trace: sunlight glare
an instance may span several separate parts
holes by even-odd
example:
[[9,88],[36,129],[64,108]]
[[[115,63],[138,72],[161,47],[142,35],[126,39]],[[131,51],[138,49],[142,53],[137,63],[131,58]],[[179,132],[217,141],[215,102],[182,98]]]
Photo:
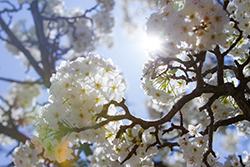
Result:
[[153,36],[149,37],[145,35],[144,37],[143,35],[142,42],[141,44],[143,49],[149,52],[156,52],[160,50],[162,46],[162,42],[163,43],[161,39],[159,37]]

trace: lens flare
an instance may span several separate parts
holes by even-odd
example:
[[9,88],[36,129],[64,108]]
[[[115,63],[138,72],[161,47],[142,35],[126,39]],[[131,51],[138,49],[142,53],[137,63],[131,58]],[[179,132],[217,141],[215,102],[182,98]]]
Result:
[[161,50],[162,45],[163,41],[158,37],[154,36],[148,37],[150,36],[144,36],[142,39],[142,48],[149,52],[156,52]]

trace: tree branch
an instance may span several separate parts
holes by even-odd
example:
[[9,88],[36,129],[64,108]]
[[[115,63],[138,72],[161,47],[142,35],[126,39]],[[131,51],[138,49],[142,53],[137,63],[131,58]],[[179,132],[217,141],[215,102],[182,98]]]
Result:
[[29,140],[29,138],[23,134],[18,131],[17,129],[11,128],[6,127],[1,124],[0,125],[0,133],[2,133],[10,137],[19,141],[20,142],[26,143],[24,142],[27,140]]
[[54,69],[54,65],[52,56],[50,52],[49,53],[50,44],[47,39],[44,33],[44,28],[43,19],[40,14],[38,7],[38,1],[36,0],[31,3],[31,10],[34,22],[35,23],[36,33],[38,40],[39,48],[41,55],[42,63],[44,72],[43,81],[44,79],[44,84],[46,87],[50,87],[51,84],[49,80],[52,74],[55,70]]
[[22,45],[21,41],[19,41],[19,40],[9,28],[4,21],[1,16],[0,14],[0,24],[3,29],[8,35],[10,39],[12,44],[16,47],[22,52],[23,52],[26,57],[29,61],[30,63],[41,77],[44,78],[44,73],[42,69],[41,69],[36,61],[27,49]]
[[39,80],[35,81],[20,81],[12,79],[11,79],[0,77],[0,81],[1,80],[8,82],[16,83],[23,84],[32,84],[30,85],[35,84],[42,84],[44,83]]

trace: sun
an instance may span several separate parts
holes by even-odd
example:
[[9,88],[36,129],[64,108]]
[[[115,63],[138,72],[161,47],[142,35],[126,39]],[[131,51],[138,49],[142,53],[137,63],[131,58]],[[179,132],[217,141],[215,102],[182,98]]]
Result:
[[146,36],[146,35],[142,37],[141,47],[148,52],[157,52],[161,50],[162,48],[163,40],[156,36]]

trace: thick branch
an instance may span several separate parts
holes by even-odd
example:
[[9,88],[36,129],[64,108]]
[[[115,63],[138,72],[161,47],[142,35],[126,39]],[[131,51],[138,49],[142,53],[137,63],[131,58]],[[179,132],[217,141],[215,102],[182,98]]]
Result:
[[224,55],[222,55],[219,49],[219,48],[218,44],[214,50],[214,54],[216,55],[217,61],[217,81],[218,85],[220,85],[224,84],[224,70],[223,72],[224,66]]
[[183,106],[189,101],[190,101],[196,97],[199,97],[202,93],[203,92],[198,89],[195,89],[194,91],[189,94],[188,94],[184,96],[177,102],[175,104],[172,108],[162,119],[155,121],[155,124],[159,124],[159,125],[163,124],[167,122],[170,122],[173,117],[175,116],[178,111],[180,111]]
[[44,72],[44,76],[43,77],[44,81],[44,85],[49,88],[51,83],[50,83],[49,79],[51,76],[51,67],[54,67],[51,63],[53,59],[51,54],[49,52],[49,48],[50,44],[47,40],[46,35],[45,37],[44,30],[43,19],[40,14],[38,7],[38,3],[37,1],[33,1],[31,4],[31,10],[36,29],[36,33],[38,40],[39,48],[41,55]]
[[10,137],[19,141],[20,142],[26,143],[24,142],[27,140],[29,140],[29,138],[23,134],[21,133],[16,129],[6,127],[0,124],[0,133],[2,133]]
[[237,115],[237,116],[223,120],[221,120],[217,121],[214,125],[214,131],[216,131],[219,127],[224,126],[228,126],[243,120],[245,120],[245,116],[243,115]]

